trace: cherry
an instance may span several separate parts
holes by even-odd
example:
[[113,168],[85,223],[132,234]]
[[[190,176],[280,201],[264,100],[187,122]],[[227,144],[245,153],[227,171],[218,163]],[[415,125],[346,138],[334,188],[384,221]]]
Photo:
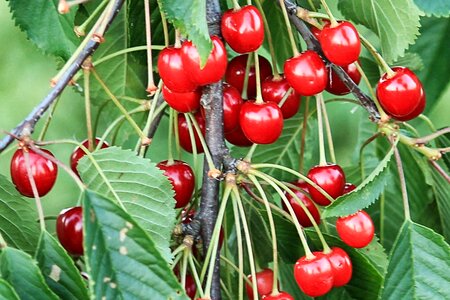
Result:
[[337,219],[336,224],[336,229],[338,233],[343,242],[352,247],[357,248],[362,248],[368,245],[372,240],[374,236],[374,225],[372,220],[370,216],[365,211],[361,210],[354,214],[345,217],[341,217]]
[[[327,85],[326,90],[327,91],[335,95],[345,95],[351,92],[348,88],[339,77],[335,71],[330,68],[327,68],[328,72],[329,78]],[[359,71],[356,66],[356,62],[346,66],[342,66],[343,69],[358,86],[361,79],[361,75]]]
[[[47,194],[51,190],[55,183],[57,177],[58,169],[56,164],[50,160],[38,154],[31,149],[25,148],[21,148],[16,150],[11,160],[10,168],[11,178],[20,194],[27,197],[33,198],[34,196],[28,174],[24,152],[27,151],[29,155],[29,162],[31,170],[31,174],[35,182],[38,194],[41,197]],[[50,151],[43,149],[40,150],[53,157],[53,155]]]
[[297,93],[304,96],[311,96],[322,92],[326,87],[328,80],[325,64],[317,53],[311,50],[307,50],[301,54],[287,60],[284,65],[284,73],[287,80]]
[[334,26],[331,24],[325,24],[320,34],[319,39],[323,51],[326,57],[333,63],[342,66],[349,65],[357,60],[361,51],[361,45],[358,32],[354,25],[347,21],[343,21]]
[[252,52],[258,49],[262,45],[264,38],[264,26],[261,14],[255,6],[251,5],[247,5],[239,9],[232,9],[225,11],[222,17],[221,24],[221,31],[225,40],[233,50],[239,53],[243,53]]
[[239,125],[239,114],[243,101],[239,92],[236,88],[224,82],[223,87],[223,114],[224,128],[224,132],[227,133],[234,131]]
[[182,161],[176,160],[170,163],[166,160],[158,163],[157,167],[163,171],[165,176],[169,179],[172,185],[175,194],[174,198],[176,202],[175,208],[180,208],[186,206],[189,202],[191,198],[195,188],[195,178],[194,173],[190,166],[186,163]]
[[[325,191],[334,199],[342,195],[344,189],[345,183],[345,176],[344,172],[340,166],[335,164],[331,164],[323,166],[315,166],[308,171],[307,177],[322,188]],[[315,202],[320,205],[327,205],[331,203],[328,199],[312,186],[309,186],[309,190],[311,198]]]
[[201,90],[197,88],[196,90],[187,92],[175,92],[171,91],[168,87],[164,85],[162,91],[163,97],[170,107],[179,112],[182,113],[192,112],[198,110],[200,106]]
[[[186,118],[183,114],[178,114],[178,123],[179,141],[182,148],[188,152],[193,153],[193,149],[189,132],[189,128],[187,123]],[[200,112],[196,112],[194,115],[195,119],[196,119],[200,129],[204,137],[206,128],[205,120]],[[196,147],[198,153],[203,153],[203,148],[196,130],[193,125],[192,128],[194,135]]]
[[[256,273],[256,279],[257,291],[259,296],[269,295],[272,292],[273,280],[274,275],[272,270],[268,268],[266,268],[261,271]],[[253,289],[251,284],[250,286],[247,282],[246,287],[247,295],[249,299],[253,299]],[[248,278],[252,283],[253,281],[252,276],[248,274]]]
[[332,247],[331,252],[326,254],[331,264],[333,271],[334,279],[333,286],[338,287],[346,285],[351,279],[352,275],[352,263],[347,253],[342,249],[338,247]]
[[176,92],[189,92],[194,91],[197,87],[197,85],[191,81],[185,72],[185,67],[182,61],[181,54],[181,48],[166,47],[159,54],[157,63],[158,69],[159,74],[164,83],[171,91]]
[[188,274],[186,274],[185,282],[185,286],[184,286],[186,293],[192,300],[196,298],[195,297],[197,291],[197,287],[194,279],[192,275]]
[[[72,153],[70,160],[71,170],[79,176],[78,170],[77,169],[78,163],[81,158],[87,154],[78,146],[77,146]],[[89,140],[87,139],[82,142],[83,147],[89,148]],[[107,148],[110,146],[105,142],[103,142],[102,146],[101,144],[101,149]],[[100,138],[95,138],[94,145],[97,146],[101,140]]]
[[294,300],[294,298],[289,294],[282,291],[275,295],[268,295],[262,296],[262,298],[260,299],[269,300]]
[[225,73],[227,65],[227,55],[225,47],[219,37],[215,36],[211,36],[213,47],[205,66],[201,67],[200,64],[200,56],[196,47],[191,41],[185,41],[182,45],[182,52],[181,56],[187,77],[195,83],[201,86],[213,83],[219,81]]
[[240,113],[240,123],[242,130],[247,138],[254,143],[261,144],[270,144],[276,141],[281,134],[283,127],[283,118],[281,110],[275,103],[271,102],[259,103],[251,101],[247,101],[242,105]]
[[308,260],[305,255],[299,259],[294,266],[294,276],[299,287],[305,294],[311,297],[316,297],[321,296],[329,292],[333,286],[333,269],[329,260],[326,255],[321,252],[313,252],[314,258]]
[[356,186],[351,183],[345,183],[343,191],[342,195],[343,193],[343,195],[348,193],[356,189]]
[[391,69],[396,73],[391,77],[385,73],[380,79],[376,89],[377,97],[384,111],[389,115],[395,118],[403,118],[413,113],[418,106],[420,105],[424,98],[424,92],[422,84],[415,74],[409,69],[405,67],[395,67]]
[[402,117],[396,117],[397,120],[402,121],[408,121],[413,119],[420,115],[424,110],[426,105],[426,98],[424,92],[422,97],[419,103],[419,104],[414,111],[407,115]]
[[56,230],[58,238],[61,244],[66,250],[66,251],[75,256],[80,256],[84,254],[83,247],[83,228],[82,207],[76,206],[71,208],[61,211],[57,218],[56,225]]
[[[248,58],[248,54],[234,57],[228,64],[225,76],[226,81],[233,86],[238,89],[239,92],[242,93],[244,85],[245,74]],[[252,63],[250,67],[248,75],[247,94],[247,99],[254,99],[256,96],[256,73],[254,63]],[[272,68],[270,63],[267,59],[260,55],[258,55],[260,71],[260,77],[261,81],[272,74]]]
[[225,137],[227,141],[234,145],[241,147],[248,147],[254,144],[245,136],[240,126],[238,126],[235,130],[231,132],[225,133]]
[[[287,92],[291,87],[287,81],[284,77],[276,78],[270,76],[265,79],[262,83],[262,96],[265,102],[270,101],[279,104]],[[288,119],[294,116],[298,111],[300,104],[300,96],[294,89],[287,98],[283,105],[280,108],[282,112],[284,119]]]
[[[311,221],[306,214],[303,208],[298,203],[295,198],[290,195],[289,193],[285,193],[288,200],[291,205],[300,224],[304,227],[309,227],[313,225]],[[299,199],[300,199],[311,214],[317,224],[320,224],[320,214],[317,208],[314,204],[310,198],[300,191],[295,189],[291,189]],[[304,182],[297,182],[292,184],[294,184],[306,192],[308,192],[308,185]],[[288,210],[283,200],[282,204],[284,209],[284,210],[288,212]]]

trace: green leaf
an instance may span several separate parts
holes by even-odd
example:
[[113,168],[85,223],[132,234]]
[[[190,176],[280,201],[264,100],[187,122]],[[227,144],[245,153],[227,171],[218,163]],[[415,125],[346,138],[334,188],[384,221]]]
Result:
[[[441,174],[434,169],[433,168],[431,172],[433,180],[433,186],[432,186],[436,200],[439,214],[442,226],[442,234],[446,237],[447,241],[450,241],[450,200],[449,202],[450,196],[450,184],[443,178]],[[444,166],[444,170],[446,170],[448,175],[448,170]]]
[[423,69],[424,69],[424,63],[421,57],[421,56],[416,53],[411,52],[407,52],[404,56],[398,58],[392,65],[408,67],[410,70],[415,71],[419,71]]
[[21,299],[38,299],[42,300],[53,299],[59,299],[50,289],[46,284],[42,275],[35,261],[26,253],[14,248],[8,247],[2,249],[0,256],[0,271],[2,278],[8,282],[15,290]]
[[428,16],[433,15],[439,17],[446,17],[450,16],[450,2],[446,0],[432,0],[434,1],[426,0],[414,0],[415,4]]
[[131,150],[125,150],[115,147],[111,147],[92,153],[99,169],[86,157],[81,160],[78,166],[83,182],[91,189],[123,204],[128,213],[137,220],[140,225],[152,238],[160,252],[167,262],[171,260],[171,253],[169,247],[170,237],[175,223],[174,194],[170,182],[156,166],[150,160],[139,157]]
[[19,297],[10,284],[4,280],[0,278],[0,299],[3,300],[19,300]]
[[17,26],[26,33],[27,37],[44,53],[60,57],[66,60],[70,57],[79,43],[74,31],[74,20],[76,12],[76,8],[72,8],[68,14],[59,14],[57,9],[59,0],[33,0],[32,6],[28,0],[9,0],[9,5]]
[[[435,140],[436,142],[436,146],[440,148],[444,148],[449,146],[450,144],[450,133],[449,133],[442,135]],[[442,157],[442,160],[448,169],[450,169],[450,153],[446,152],[448,153],[444,153]]]
[[160,254],[154,242],[134,219],[114,202],[94,192],[87,190],[83,202],[83,214],[85,234],[84,245],[87,269],[91,277],[90,286],[94,299],[149,299],[188,299],[169,266]]
[[36,255],[36,259],[47,284],[59,297],[61,299],[71,299],[75,300],[82,299],[89,299],[87,287],[82,278],[80,272],[76,267],[73,260],[56,240],[56,239],[44,230],[41,235]]
[[33,199],[26,199],[22,198],[12,183],[4,176],[0,174],[0,233],[9,245],[22,250],[30,254],[34,252],[38,241],[39,231],[39,225],[37,221],[37,215]]
[[414,3],[413,0],[368,0],[364,1],[356,0],[339,0],[338,7],[345,17],[370,29],[380,38],[382,54],[389,64],[405,54],[405,50],[414,42],[419,33],[420,19],[421,12]]
[[402,227],[392,250],[383,288],[380,294],[382,299],[449,299],[448,289],[448,285],[450,281],[450,274],[448,271],[450,268],[450,246],[444,241],[443,237],[426,227],[415,223],[407,219]]

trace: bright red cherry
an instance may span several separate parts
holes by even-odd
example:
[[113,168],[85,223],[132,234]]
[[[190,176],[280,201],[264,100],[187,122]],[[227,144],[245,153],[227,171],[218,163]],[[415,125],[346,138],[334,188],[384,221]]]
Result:
[[[316,166],[310,169],[307,175],[308,178],[318,185],[325,191],[334,199],[342,195],[344,189],[345,183],[345,176],[344,172],[340,166],[335,164],[330,164],[323,166]],[[327,205],[331,203],[325,196],[321,194],[318,190],[311,186],[309,186],[309,190],[311,198],[315,202],[320,205]]]
[[264,26],[262,16],[258,9],[252,5],[248,5],[238,9],[232,9],[228,10],[223,14],[221,24],[221,31],[225,40],[233,50],[239,53],[243,53],[252,52],[258,49],[262,45],[264,38]]
[[344,217],[338,218],[336,222],[336,229],[339,235],[343,242],[352,247],[357,248],[362,248],[368,245],[372,240],[374,236],[374,225],[372,220],[370,216],[365,211],[361,210],[354,214]]
[[350,281],[352,277],[352,263],[347,253],[342,249],[338,247],[332,247],[331,252],[326,255],[331,264],[333,271],[334,279],[333,286],[338,287],[346,285]]
[[[268,295],[272,292],[273,280],[273,271],[270,269],[266,268],[261,271],[256,273],[256,282],[258,294],[260,296]],[[252,286],[247,283],[246,284],[247,295],[249,299],[253,299],[253,290]],[[253,281],[252,276],[248,274],[248,278],[252,283]]]
[[[77,168],[78,163],[81,158],[87,154],[78,146],[77,146],[72,153],[70,160],[71,170],[79,176],[79,174]],[[89,140],[87,139],[82,142],[83,147],[89,148]],[[98,145],[101,140],[100,138],[95,138],[94,145],[95,148]],[[101,146],[101,149],[107,148],[109,147],[108,143],[104,142],[103,142]]]
[[[184,150],[188,152],[193,153],[193,151],[190,134],[189,133],[189,128],[187,123],[184,114],[178,114],[178,125],[179,139],[180,145]],[[199,110],[194,116],[198,124],[200,129],[204,137],[206,128],[205,120]],[[197,153],[203,153],[203,148],[196,130],[192,125],[193,134],[194,132],[195,144],[197,149]]]
[[242,105],[240,113],[240,123],[242,130],[247,138],[251,141],[258,144],[270,144],[276,141],[281,134],[283,127],[283,118],[281,110],[275,103],[271,102],[258,103],[251,101],[247,101]]
[[422,97],[421,97],[419,104],[414,111],[407,115],[402,117],[396,117],[395,119],[399,120],[400,121],[408,121],[413,119],[420,115],[424,110],[426,105],[426,97],[424,92]]
[[326,255],[321,252],[313,252],[315,257],[311,259],[307,259],[306,256],[301,257],[294,266],[294,277],[301,290],[307,295],[311,297],[319,297],[329,292],[332,288],[334,279],[332,266]]
[[322,49],[325,55],[332,63],[342,66],[349,65],[357,60],[361,51],[361,45],[358,32],[354,25],[346,21],[338,23],[336,27],[331,24],[325,24],[320,34],[319,38]]
[[[327,84],[326,91],[327,91],[335,95],[345,95],[351,92],[339,77],[335,71],[330,68],[327,68],[328,74],[329,79]],[[343,69],[358,86],[361,79],[361,75],[357,68],[355,63],[346,66],[342,66]]]
[[391,77],[390,77],[385,73],[379,81],[376,90],[378,99],[384,111],[389,115],[395,118],[401,118],[412,114],[419,105],[424,97],[424,92],[422,84],[415,74],[409,69],[405,67],[395,67],[391,69],[396,73]]
[[[287,81],[284,77],[275,78],[272,76],[268,76],[262,83],[262,96],[265,102],[270,101],[279,104],[287,92],[291,87]],[[300,104],[301,97],[294,89],[289,95],[284,103],[280,108],[282,112],[284,119],[288,119],[294,116],[298,111]]]
[[[31,149],[20,148],[16,150],[11,160],[10,168],[11,178],[20,194],[27,197],[33,198],[34,196],[28,174],[24,152],[28,151],[29,162],[33,179],[34,179],[38,194],[41,197],[47,194],[53,187],[57,177],[58,169],[56,164],[50,160],[38,154]],[[43,149],[40,150],[53,157],[53,155],[50,151]]]
[[[245,74],[248,57],[248,55],[241,55],[233,58],[228,64],[225,76],[226,82],[238,89],[239,92],[242,93],[244,84]],[[256,96],[256,73],[254,63],[252,59],[252,63],[249,70],[248,76],[247,95],[247,99],[254,99]],[[260,55],[258,55],[260,71],[260,76],[261,82],[266,78],[272,74],[272,68],[270,63],[267,59]]]
[[164,85],[162,91],[163,97],[170,107],[181,113],[193,112],[199,109],[200,105],[201,91],[202,90],[198,89],[188,92],[175,92],[171,91],[168,87]]
[[356,186],[351,183],[345,183],[343,191],[342,195],[343,193],[343,195],[349,193],[357,188],[356,187]]
[[227,141],[234,145],[241,147],[248,147],[254,144],[245,136],[240,126],[238,126],[235,130],[231,132],[225,133],[225,137]]
[[232,132],[239,127],[239,115],[240,111],[243,101],[239,92],[236,88],[224,82],[223,89],[223,110],[224,132],[227,133]]
[[169,179],[172,185],[175,194],[174,198],[176,202],[175,208],[185,207],[190,201],[195,188],[195,178],[194,173],[190,166],[186,163],[182,161],[176,160],[170,162],[166,160],[158,163],[157,166],[160,169],[164,171],[164,175]]
[[56,222],[56,230],[58,238],[61,244],[66,250],[66,251],[75,256],[79,256],[83,255],[83,228],[82,207],[77,206],[62,211],[59,215]]
[[[305,210],[298,203],[295,198],[288,193],[285,193],[288,200],[291,205],[300,224],[304,227],[308,227],[312,226],[312,223],[305,212]],[[313,217],[316,223],[320,225],[320,214],[317,208],[312,201],[312,200],[299,190],[291,189],[295,194],[302,202],[306,207]],[[308,184],[301,182],[293,183],[303,190],[308,193]],[[288,210],[283,200],[282,204],[284,209],[284,210],[288,212]]]
[[190,80],[190,76],[185,71],[185,67],[182,61],[181,54],[181,48],[167,47],[162,50],[159,55],[157,65],[159,74],[162,79],[164,83],[171,91],[176,92],[189,92],[194,91],[198,86]]
[[269,295],[262,296],[262,298],[260,299],[267,300],[294,300],[294,298],[289,294],[285,292],[280,291],[278,294],[274,295],[269,294]]
[[219,37],[215,36],[211,36],[211,38],[213,45],[212,51],[207,59],[206,64],[202,69],[200,65],[200,56],[196,47],[191,41],[185,41],[182,45],[182,53],[181,55],[185,69],[186,75],[195,83],[201,86],[213,83],[219,81],[225,73],[227,66],[227,55],[225,47]]
[[311,50],[308,50],[297,56],[289,59],[284,63],[284,73],[288,82],[295,90],[298,94],[305,96],[311,96],[322,92],[326,87],[328,80],[325,64],[317,53]]

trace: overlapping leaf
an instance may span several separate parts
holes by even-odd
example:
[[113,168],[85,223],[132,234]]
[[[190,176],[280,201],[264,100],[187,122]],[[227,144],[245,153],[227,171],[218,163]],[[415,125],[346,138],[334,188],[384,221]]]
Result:
[[2,279],[0,279],[0,299],[5,300],[19,300],[19,297],[12,287],[9,283]]
[[433,15],[439,17],[448,17],[450,14],[450,2],[446,0],[435,0],[431,1],[427,0],[414,0],[415,4],[425,13],[429,16],[429,15]]

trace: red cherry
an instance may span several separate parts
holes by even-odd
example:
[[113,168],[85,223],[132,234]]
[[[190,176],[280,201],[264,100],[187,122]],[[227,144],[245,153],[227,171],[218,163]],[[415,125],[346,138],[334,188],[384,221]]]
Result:
[[[242,93],[244,83],[246,67],[247,63],[248,55],[241,55],[233,58],[229,63],[226,71],[225,78],[228,83],[238,89],[239,93]],[[256,96],[256,73],[254,63],[252,63],[248,74],[247,95],[247,99],[254,99]],[[258,55],[260,71],[260,76],[261,82],[267,77],[272,74],[272,68],[269,61],[261,55]]]
[[174,199],[176,200],[175,208],[180,208],[186,206],[190,201],[195,188],[195,178],[194,173],[190,166],[186,163],[182,161],[174,160],[171,164],[168,160],[157,163],[157,167],[164,171],[164,175],[169,178],[175,193]]
[[338,23],[334,28],[332,24],[325,24],[320,34],[319,38],[322,49],[326,57],[333,63],[342,66],[349,65],[357,60],[361,51],[361,45],[358,32],[354,25],[346,21]]
[[342,195],[349,193],[357,188],[356,187],[356,186],[351,183],[345,183]]
[[258,144],[270,144],[276,141],[281,134],[283,127],[283,117],[280,108],[273,102],[258,103],[251,101],[247,101],[242,105],[240,113],[240,123],[242,130],[247,138],[251,141]]
[[[300,224],[304,227],[308,227],[312,226],[312,223],[301,206],[298,203],[295,198],[290,195],[289,193],[285,193],[288,200],[291,205]],[[312,200],[299,190],[292,189],[296,196],[301,200],[313,217],[316,223],[320,225],[320,214],[317,208],[312,201]],[[308,192],[308,184],[303,182],[298,183],[293,183],[306,192]],[[284,210],[288,212],[288,210],[283,200],[282,204],[284,209]]]
[[167,47],[162,50],[159,55],[157,65],[159,74],[162,79],[164,83],[171,91],[176,92],[189,92],[194,91],[197,87],[197,85],[191,81],[189,76],[185,72],[185,67],[182,61],[181,54],[181,48]]
[[275,295],[268,295],[262,296],[262,298],[260,299],[267,300],[294,300],[294,298],[289,294],[282,291]]
[[[329,78],[326,89],[329,92],[335,95],[345,95],[351,92],[339,77],[335,71],[330,68],[327,68]],[[346,66],[342,66],[343,69],[358,86],[361,79],[361,75],[357,68],[355,63]]]
[[[272,270],[268,268],[266,268],[261,271],[256,273],[256,283],[258,295],[261,296],[267,295],[271,293],[272,292],[273,280],[273,275],[274,275]],[[253,294],[253,290],[252,285],[247,284],[246,282],[246,287],[247,295],[249,299],[253,299],[254,295]],[[252,283],[253,281],[252,276],[248,274],[248,278]]]
[[235,130],[231,132],[225,133],[225,137],[227,141],[234,145],[241,147],[248,147],[254,144],[245,136],[240,126],[238,126]]
[[[79,176],[79,174],[77,168],[78,163],[81,158],[87,154],[78,146],[77,146],[72,153],[70,160],[71,170]],[[82,142],[83,147],[89,148],[89,140],[87,139]],[[95,138],[94,144],[95,144],[94,148],[98,145],[101,140],[100,138]],[[101,146],[101,149],[107,148],[109,147],[108,143],[104,142]]]
[[[178,114],[178,121],[179,141],[181,146],[184,150],[193,154],[193,150],[188,125],[186,121],[186,117],[182,114]],[[193,115],[196,119],[202,133],[205,135],[206,126],[205,124],[205,120],[199,111]],[[192,125],[192,128],[194,135],[196,147],[198,153],[203,153],[203,148],[196,130]]]
[[313,252],[315,257],[311,259],[308,259],[304,256],[299,259],[294,266],[294,277],[301,290],[307,295],[311,297],[316,297],[321,296],[329,292],[333,286],[333,270],[331,264],[326,255],[321,252]]
[[385,72],[379,81],[376,90],[378,99],[384,111],[389,115],[395,118],[401,118],[412,114],[419,105],[424,97],[424,92],[422,84],[415,74],[412,71],[405,67],[395,67],[391,69],[396,73],[390,78]]
[[338,247],[333,247],[330,253],[326,254],[331,264],[333,271],[334,279],[333,286],[338,287],[346,285],[350,281],[352,277],[352,263],[347,253],[342,249]]
[[82,207],[77,206],[62,211],[59,215],[56,222],[56,230],[58,238],[62,246],[71,254],[76,256],[80,256],[84,254],[83,247],[83,228]]
[[[276,78],[269,76],[262,83],[262,96],[265,102],[270,101],[279,104],[287,92],[291,87],[287,81],[284,77]],[[300,96],[293,90],[287,98],[283,105],[280,108],[282,112],[284,119],[288,119],[294,116],[298,111],[300,104]]]
[[285,76],[290,85],[294,88],[297,93],[304,96],[311,96],[322,92],[326,87],[328,80],[325,64],[317,53],[311,50],[308,50],[297,56],[286,60],[284,67]]
[[225,73],[227,65],[227,55],[225,47],[219,37],[215,36],[211,36],[211,38],[213,45],[212,51],[208,58],[205,66],[201,69],[200,62],[200,57],[196,46],[190,41],[185,41],[182,45],[182,53],[181,55],[185,69],[186,75],[195,83],[201,86],[213,83],[219,81]]
[[320,29],[316,27],[312,26],[310,29],[312,33],[315,37],[318,41],[319,40],[321,32],[321,29]]
[[[38,154],[31,149],[25,149],[21,148],[16,150],[11,160],[10,168],[11,178],[20,194],[24,196],[32,198],[34,197],[30,181],[28,175],[24,153],[24,151],[27,151],[29,155],[29,162],[32,176],[35,182],[38,194],[41,197],[47,194],[53,187],[57,177],[58,169],[56,164],[50,160]],[[40,150],[53,157],[53,155],[50,151],[43,149]]]
[[239,53],[243,53],[252,52],[258,49],[262,45],[264,38],[264,26],[261,13],[259,11],[254,5],[248,5],[238,9],[232,9],[228,10],[223,14],[221,24],[221,31],[225,40],[233,50]]
[[372,240],[374,236],[374,225],[372,220],[370,216],[365,211],[361,210],[354,214],[344,217],[338,218],[336,222],[336,229],[339,235],[343,242],[352,247],[357,248],[362,248],[368,245]]
[[239,115],[240,111],[243,101],[240,94],[238,90],[232,86],[224,82],[223,89],[223,110],[224,132],[227,133],[234,131],[239,125]]
[[408,121],[413,119],[420,115],[424,110],[426,105],[426,98],[425,93],[423,93],[420,101],[419,104],[413,112],[405,116],[401,117],[394,118],[400,121]]
[[186,293],[191,299],[195,299],[195,297],[197,290],[196,284],[194,279],[192,275],[188,274],[186,274],[185,282],[185,286],[184,286]]
[[185,92],[175,92],[171,91],[168,87],[164,85],[162,91],[163,97],[170,107],[181,113],[193,112],[199,109],[200,106],[201,90],[197,89],[193,91]]
[[[330,164],[323,166],[316,166],[310,169],[308,173],[307,177],[322,188],[325,191],[334,199],[342,195],[344,189],[345,183],[345,176],[344,172],[340,166],[335,164]],[[309,186],[309,190],[311,198],[315,202],[320,205],[327,205],[331,203],[325,196],[321,194],[318,190],[311,186]]]

